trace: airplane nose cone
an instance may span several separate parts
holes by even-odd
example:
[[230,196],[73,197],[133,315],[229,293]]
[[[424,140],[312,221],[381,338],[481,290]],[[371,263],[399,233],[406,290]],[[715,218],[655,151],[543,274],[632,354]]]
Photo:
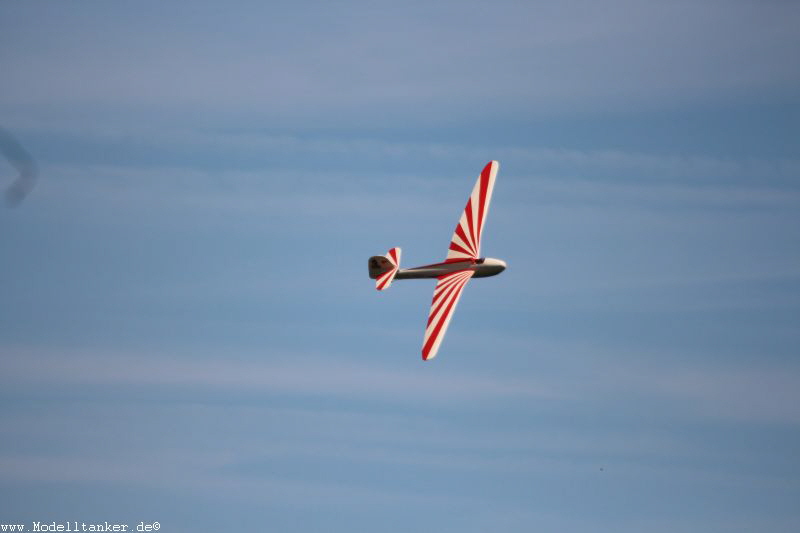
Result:
[[479,260],[478,259],[475,270],[475,277],[484,277],[497,275],[505,270],[507,266],[505,262],[501,260],[492,258],[483,258]]
[[505,262],[501,260],[492,258],[486,260],[486,264],[491,267],[492,276],[500,273],[505,270],[507,266]]

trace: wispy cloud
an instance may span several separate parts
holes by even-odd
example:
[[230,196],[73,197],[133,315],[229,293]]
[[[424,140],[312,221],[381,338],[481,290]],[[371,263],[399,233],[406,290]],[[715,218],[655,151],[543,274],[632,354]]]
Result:
[[[500,145],[490,148],[459,144],[400,142],[364,138],[347,140],[322,137],[300,137],[292,135],[232,134],[195,131],[138,132],[110,143],[121,151],[129,143],[148,154],[140,161],[110,164],[91,161],[49,164],[46,171],[55,178],[52,187],[57,197],[64,198],[70,187],[81,189],[81,197],[102,197],[108,200],[139,197],[150,202],[163,196],[187,206],[256,209],[272,213],[302,210],[311,217],[355,209],[371,215],[396,205],[419,205],[434,195],[451,191],[447,183],[464,182],[472,176],[451,175],[467,161],[498,159],[503,163],[502,183],[507,205],[520,198],[526,203],[545,204],[642,206],[676,208],[796,208],[800,201],[796,178],[800,173],[800,160],[664,155],[627,151],[557,149]],[[326,161],[327,170],[302,170],[302,160]],[[231,168],[209,168],[208,157],[218,157],[231,162]],[[152,164],[169,153],[184,154],[171,164]],[[99,131],[86,136],[86,142],[108,144]],[[427,168],[430,162],[438,163],[435,171]],[[438,200],[432,199],[428,207],[431,211]],[[450,175],[439,169],[446,163]]]
[[[326,121],[347,116],[354,122],[378,123],[388,118],[435,122],[456,112],[489,115],[638,107],[662,107],[676,101],[716,98],[722,92],[738,94],[754,90],[796,89],[800,78],[789,51],[797,48],[797,6],[790,2],[720,4],[716,2],[644,3],[616,1],[599,6],[588,1],[568,8],[558,3],[503,3],[495,9],[464,9],[462,4],[448,2],[432,6],[384,4],[380,8],[359,9],[360,17],[345,16],[341,7],[315,5],[312,16],[303,7],[259,7],[250,12],[250,21],[234,18],[238,31],[221,40],[207,38],[232,21],[233,13],[221,13],[202,4],[172,8],[187,24],[181,28],[168,24],[169,17],[116,5],[97,7],[89,12],[48,8],[6,9],[9,22],[4,41],[13,44],[16,54],[4,57],[4,72],[17,82],[7,88],[6,97],[16,105],[51,106],[55,94],[58,102],[68,106],[117,108],[121,106],[196,109],[211,105],[228,113],[254,113],[277,120]],[[83,31],[70,33],[52,31],[65,23]]]
[[149,353],[123,353],[92,350],[48,350],[13,348],[6,351],[15,355],[2,360],[3,387],[10,390],[22,387],[43,387],[67,390],[76,387],[156,387],[165,390],[186,388],[276,395],[349,397],[355,399],[374,398],[411,405],[432,401],[438,404],[457,404],[464,401],[536,400],[550,403],[584,401],[593,396],[614,402],[638,397],[642,401],[671,404],[673,412],[683,412],[682,416],[793,424],[800,424],[800,413],[795,407],[800,400],[796,385],[800,375],[800,369],[782,364],[717,368],[712,365],[691,365],[666,353],[657,358],[649,355],[641,364],[635,361],[642,357],[624,345],[614,347],[578,344],[570,348],[560,343],[533,349],[526,341],[515,347],[512,335],[497,343],[497,349],[506,352],[533,350],[550,363],[539,369],[537,377],[500,374],[474,375],[463,372],[442,377],[435,373],[399,369],[327,356],[285,355],[262,362],[238,358],[191,357]]
[[511,379],[498,380],[490,377],[463,375],[442,380],[435,376],[406,371],[390,370],[374,365],[358,365],[351,361],[338,361],[322,357],[283,355],[277,360],[261,363],[213,359],[177,358],[144,354],[72,353],[38,353],[22,349],[2,362],[5,386],[10,387],[23,381],[50,385],[61,384],[105,386],[109,385],[179,387],[208,387],[227,390],[246,390],[280,394],[363,396],[377,395],[386,399],[399,397],[405,401],[423,401],[434,398],[439,401],[456,402],[464,398],[547,397],[553,394],[546,385]]

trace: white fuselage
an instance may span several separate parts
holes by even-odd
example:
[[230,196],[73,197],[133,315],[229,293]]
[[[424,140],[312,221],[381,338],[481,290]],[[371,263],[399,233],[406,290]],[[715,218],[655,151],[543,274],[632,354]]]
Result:
[[482,258],[474,260],[454,261],[439,263],[406,269],[400,269],[396,274],[395,279],[405,279],[436,278],[451,273],[464,270],[474,270],[473,278],[494,276],[500,273],[506,269],[506,263],[502,260],[491,258]]

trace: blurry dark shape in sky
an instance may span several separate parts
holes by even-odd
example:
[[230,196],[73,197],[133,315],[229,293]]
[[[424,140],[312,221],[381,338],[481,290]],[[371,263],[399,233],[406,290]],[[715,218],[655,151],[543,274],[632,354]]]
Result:
[[14,207],[20,204],[21,202],[33,188],[37,173],[36,165],[31,156],[11,134],[2,128],[0,128],[0,151],[8,160],[11,165],[19,172],[19,176],[5,191],[6,202],[9,207]]

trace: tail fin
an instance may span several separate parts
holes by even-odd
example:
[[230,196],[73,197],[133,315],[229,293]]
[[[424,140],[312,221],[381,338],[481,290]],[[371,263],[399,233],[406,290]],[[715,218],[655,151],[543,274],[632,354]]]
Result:
[[374,256],[369,259],[369,277],[376,280],[376,290],[385,290],[390,286],[399,269],[401,254],[401,250],[398,246],[389,250],[385,256]]

